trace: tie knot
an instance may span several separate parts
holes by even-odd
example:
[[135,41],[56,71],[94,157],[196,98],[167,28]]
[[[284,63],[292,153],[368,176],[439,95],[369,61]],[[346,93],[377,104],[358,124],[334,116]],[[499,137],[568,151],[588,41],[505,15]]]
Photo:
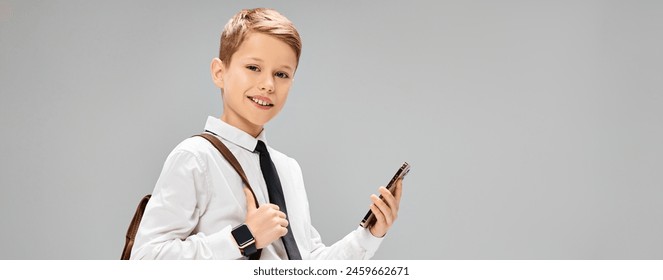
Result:
[[267,149],[265,143],[262,141],[260,140],[259,139],[254,152],[258,152],[262,154],[263,153],[267,153]]

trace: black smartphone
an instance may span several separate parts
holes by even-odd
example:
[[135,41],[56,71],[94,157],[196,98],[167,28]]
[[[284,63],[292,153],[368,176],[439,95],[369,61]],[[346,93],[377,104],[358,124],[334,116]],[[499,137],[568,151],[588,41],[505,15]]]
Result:
[[[392,194],[395,194],[396,185],[396,181],[402,178],[409,173],[410,169],[410,165],[405,161],[389,182],[386,187]],[[377,221],[375,216],[371,210],[369,209],[368,213],[364,217],[359,225],[365,228],[372,226]],[[382,198],[382,195],[379,196]]]

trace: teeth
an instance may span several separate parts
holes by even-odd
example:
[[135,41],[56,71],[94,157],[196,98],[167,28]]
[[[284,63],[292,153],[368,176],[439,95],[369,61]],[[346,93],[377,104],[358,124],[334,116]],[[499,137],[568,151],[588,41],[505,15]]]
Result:
[[272,105],[268,103],[262,100],[261,100],[254,98],[249,98],[253,101],[258,104],[263,106],[267,106]]

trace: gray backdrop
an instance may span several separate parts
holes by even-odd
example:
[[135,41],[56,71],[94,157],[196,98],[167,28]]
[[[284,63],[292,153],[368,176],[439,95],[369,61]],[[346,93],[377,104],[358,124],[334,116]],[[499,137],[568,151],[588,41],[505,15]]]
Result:
[[274,6],[295,23],[303,37],[303,53],[290,98],[283,112],[267,125],[271,145],[297,159],[303,168],[314,223],[328,245],[356,227],[370,203],[369,195],[386,182],[404,160],[414,167],[405,182],[400,217],[374,258],[383,259],[663,259],[663,146],[663,85],[663,1],[376,1],[289,1],[285,3],[250,1],[4,1],[0,1],[0,188],[0,259],[119,259],[125,232],[139,198],[152,190],[168,153],[183,139],[202,131],[207,115],[220,116],[222,106],[219,92],[210,80],[209,61],[217,54],[220,31],[229,18],[243,7]]

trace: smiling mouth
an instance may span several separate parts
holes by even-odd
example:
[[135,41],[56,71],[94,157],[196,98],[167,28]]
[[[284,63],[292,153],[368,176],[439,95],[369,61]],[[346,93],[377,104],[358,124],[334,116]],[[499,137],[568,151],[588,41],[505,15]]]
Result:
[[275,105],[262,100],[261,100],[250,96],[246,97],[255,103],[259,105],[264,106],[272,107]]

